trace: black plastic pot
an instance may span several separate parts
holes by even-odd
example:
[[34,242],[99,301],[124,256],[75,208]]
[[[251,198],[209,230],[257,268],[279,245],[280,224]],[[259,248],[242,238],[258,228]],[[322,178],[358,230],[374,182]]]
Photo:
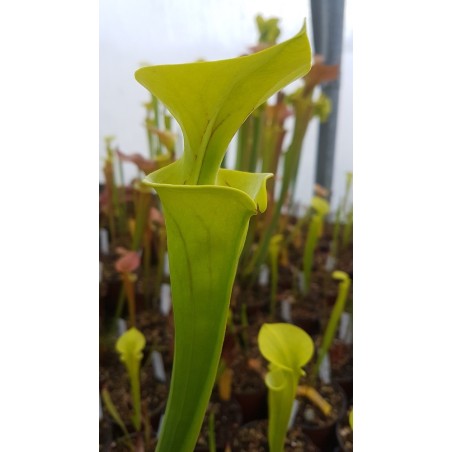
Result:
[[[337,452],[349,452],[353,451],[353,437],[349,423],[348,417],[349,417],[347,412],[336,425],[336,437],[338,445]],[[350,432],[350,437],[347,433],[344,438],[344,435],[340,431],[344,432],[344,428],[346,432]]]
[[346,411],[346,396],[342,388],[338,384],[334,383],[330,385],[334,390],[334,392],[340,394],[341,400],[341,404],[338,415],[330,420],[330,421],[321,426],[314,425],[303,420],[301,423],[301,429],[306,435],[310,437],[314,444],[322,451],[332,451],[337,446],[336,433],[336,427],[337,423],[342,417]]
[[[234,438],[231,447],[232,452],[269,451],[268,439],[268,419],[263,420],[258,420],[246,424],[241,427]],[[284,451],[299,452],[319,452],[319,450],[307,435],[306,435],[299,429],[293,428],[287,433]],[[251,439],[251,443],[247,441]]]
[[202,435],[201,435],[195,448],[195,452],[209,452],[208,434],[209,416],[212,409],[215,414],[215,435],[216,451],[221,452],[225,451],[227,447],[232,441],[242,423],[242,415],[239,403],[233,398],[227,401],[220,400],[217,394],[213,394],[207,411],[205,417],[201,431]]

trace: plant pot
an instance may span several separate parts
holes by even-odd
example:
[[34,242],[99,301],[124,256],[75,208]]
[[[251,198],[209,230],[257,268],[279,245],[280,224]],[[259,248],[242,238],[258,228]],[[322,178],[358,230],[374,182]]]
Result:
[[268,405],[267,400],[268,390],[260,375],[255,371],[247,366],[246,362],[242,360],[237,362],[233,368],[234,375],[232,385],[232,392],[233,396],[238,402],[241,408],[243,419],[243,423],[247,423],[254,420],[265,419],[268,414]]
[[[113,430],[113,438],[110,442],[103,445],[100,449],[101,452],[131,452],[131,449],[128,445],[127,439],[124,434],[119,428],[118,426],[114,425]],[[134,432],[129,435],[128,439],[133,448],[132,450],[137,452],[142,451],[154,451],[157,443],[157,439],[154,432],[151,432],[150,444],[147,448],[146,446],[143,432]]]
[[209,415],[213,412],[215,416],[215,443],[217,452],[223,452],[227,446],[231,444],[233,438],[242,423],[242,415],[241,408],[238,402],[232,398],[228,401],[220,400],[217,394],[213,394],[208,406],[195,450],[195,452],[209,452]]
[[[353,404],[353,378],[352,367],[351,368],[351,375],[347,376],[335,376],[334,371],[333,374],[333,381],[339,385],[343,390],[346,396],[348,405],[349,404]],[[351,362],[349,366],[353,366]]]
[[[268,437],[268,420],[257,420],[244,425],[238,430],[237,434],[234,438],[231,448],[232,452],[269,452]],[[287,433],[284,451],[299,452],[319,452],[319,450],[313,443],[307,435],[303,434],[300,429],[292,428]]]
[[[101,388],[106,387],[110,394],[111,399],[124,422],[128,422],[133,412],[131,399],[129,378],[123,364],[119,360],[117,353],[115,359],[106,366],[100,365],[100,380]],[[143,415],[147,413],[153,431],[157,431],[160,421],[161,416],[165,408],[169,390],[168,383],[163,383],[157,380],[154,375],[154,370],[150,364],[143,361],[140,372],[141,382],[141,391],[142,411]],[[123,433],[115,423],[113,423],[113,440],[119,436],[123,436]],[[134,429],[131,425],[129,431],[133,433]],[[104,408],[104,414],[108,411]]]
[[104,269],[104,276],[100,286],[99,295],[99,314],[101,319],[105,322],[114,317],[116,310],[118,301],[121,293],[122,287],[122,282],[119,276],[108,272],[108,269]]
[[137,316],[137,328],[142,332],[146,339],[146,345],[144,350],[142,363],[148,363],[151,359],[151,352],[155,350],[161,353],[165,371],[167,375],[167,382],[171,381],[169,375],[172,369],[174,345],[174,327],[172,321],[172,315],[166,317],[157,312],[150,310],[141,312]]
[[349,411],[336,423],[336,435],[338,446],[339,452],[353,452],[353,432],[350,426],[349,419]]
[[238,312],[241,312],[242,307],[243,303],[246,307],[246,314],[249,325],[255,325],[263,322],[264,316],[268,314],[269,310],[269,300],[268,289],[260,287],[256,285],[249,291],[244,293],[241,298],[240,305]]
[[348,403],[352,405],[353,399],[353,352],[352,345],[344,342],[338,339],[336,339],[331,346],[329,352],[332,380],[340,385],[346,394]]
[[334,383],[330,385],[322,384],[316,388],[323,398],[329,402],[333,408],[331,415],[327,417],[323,414],[317,406],[305,398],[303,398],[300,408],[296,416],[295,425],[300,425],[303,432],[310,437],[314,444],[322,451],[332,451],[336,445],[336,425],[338,421],[344,414],[346,410],[346,395],[338,384]]
[[320,321],[318,313],[316,308],[312,306],[304,306],[296,305],[292,307],[291,313],[292,323],[307,332],[311,337],[320,333]]

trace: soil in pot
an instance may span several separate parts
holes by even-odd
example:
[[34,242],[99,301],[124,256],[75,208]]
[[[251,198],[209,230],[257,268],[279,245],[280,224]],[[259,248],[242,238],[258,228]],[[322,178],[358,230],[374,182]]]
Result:
[[[238,402],[241,408],[243,417],[243,423],[247,423],[254,420],[267,418],[268,412],[267,396],[268,391],[260,374],[253,369],[248,364],[248,359],[260,357],[259,352],[256,344],[252,344],[251,348],[247,355],[237,355],[231,367],[233,371],[232,388],[232,395]],[[250,343],[255,341],[254,335]]]
[[240,288],[237,284],[234,289],[233,300],[231,300],[231,306],[233,306],[235,317],[234,321],[236,325],[242,324],[243,310],[245,310],[247,322],[250,325],[258,325],[264,322],[264,317],[269,313],[270,302],[269,287],[267,286],[263,287],[256,283],[251,287],[246,289]]
[[329,352],[329,356],[331,369],[331,373],[333,380],[340,385],[346,394],[348,403],[352,405],[353,399],[353,349],[352,344],[347,344],[344,342],[336,339],[331,346]]
[[350,410],[338,421],[336,427],[336,435],[338,444],[341,452],[353,452],[353,432],[349,422],[349,418]]
[[103,262],[102,271],[102,279],[100,283],[99,298],[99,314],[101,319],[106,322],[114,317],[118,301],[120,296],[123,283],[120,277],[114,267],[114,262],[111,258]]
[[118,434],[115,439],[111,440],[111,441],[100,446],[100,452],[154,452],[156,448],[157,440],[153,433],[152,436],[148,445],[147,446],[142,432],[135,433],[130,434],[128,438],[122,434]]
[[[126,424],[129,423],[133,410],[130,391],[130,385],[128,376],[123,364],[122,364],[117,356],[115,362],[107,367],[100,366],[100,383],[101,387],[106,387],[115,406],[121,417]],[[143,365],[141,369],[141,382],[142,406],[148,414],[152,430],[156,431],[159,425],[161,414],[163,413],[169,391],[167,383],[163,383],[159,381],[154,377],[153,368],[148,365]],[[123,436],[122,431],[113,422],[112,427],[112,440],[114,441],[118,438]],[[128,431],[133,432],[133,427]]]
[[320,321],[317,306],[312,302],[308,303],[304,303],[304,299],[301,303],[299,301],[294,304],[291,310],[291,315],[292,323],[305,331],[312,336],[319,334],[320,330]]
[[232,441],[242,423],[242,414],[240,406],[236,400],[231,398],[229,401],[224,401],[219,398],[214,390],[208,406],[201,430],[195,450],[197,452],[209,452],[209,418],[211,413],[214,413],[215,431],[215,440],[217,452],[222,452]]
[[142,332],[146,339],[146,346],[144,350],[144,354],[142,363],[148,363],[152,365],[150,353],[157,350],[161,355],[167,376],[167,381],[169,381],[169,375],[172,369],[174,342],[174,326],[172,320],[172,314],[166,317],[157,312],[151,310],[147,310],[137,315],[137,328]]
[[[234,438],[231,448],[232,452],[268,452],[269,450],[267,433],[268,434],[268,420],[257,420],[249,423],[241,427]],[[288,431],[286,438],[284,449],[285,451],[300,452],[319,452],[319,450],[306,435],[303,434],[300,429],[293,428]]]
[[325,384],[320,384],[315,388],[320,394],[332,407],[332,412],[327,416],[314,404],[308,399],[304,397],[301,400],[300,406],[296,417],[294,425],[300,425],[303,432],[308,435],[322,452],[328,452],[333,451],[336,446],[336,438],[335,431],[337,422],[344,414],[346,410],[346,397],[344,392],[340,386],[336,384],[329,385]]

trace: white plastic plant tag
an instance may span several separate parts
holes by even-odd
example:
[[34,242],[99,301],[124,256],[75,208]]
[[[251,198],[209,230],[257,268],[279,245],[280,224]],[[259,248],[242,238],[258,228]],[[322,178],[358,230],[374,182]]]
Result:
[[328,273],[329,272],[333,271],[336,265],[336,258],[333,256],[329,254],[327,257],[325,265],[325,269]]
[[102,407],[101,396],[99,393],[99,420],[101,421],[103,418],[103,412]]
[[166,252],[164,256],[164,265],[163,267],[164,275],[168,276],[170,274],[169,263],[168,253]]
[[121,318],[119,318],[117,322],[118,336],[119,337],[127,331],[127,324],[125,320]]
[[260,268],[259,277],[259,285],[262,286],[266,286],[268,285],[269,277],[269,269],[267,265],[263,264]]
[[162,382],[166,382],[166,375],[163,362],[162,356],[160,352],[153,350],[151,354],[151,359],[152,365],[154,372],[154,377],[158,380]]
[[303,293],[305,293],[305,282],[304,273],[303,271],[299,271],[298,274],[298,278],[299,290]]
[[331,372],[329,356],[327,354],[322,361],[320,366],[319,369],[319,376],[322,382],[326,384],[330,384],[331,382]]
[[103,282],[102,281],[103,269],[103,265],[101,261],[99,261],[99,283]]
[[284,321],[288,323],[290,323],[292,322],[291,313],[291,304],[289,300],[287,299],[286,299],[281,302],[281,316]]
[[166,283],[165,283],[161,285],[160,296],[160,310],[161,314],[165,316],[169,315],[171,308],[171,300],[170,285]]
[[158,428],[156,434],[157,439],[159,438],[161,431],[162,426],[163,424],[165,413],[163,413],[160,418]]
[[343,312],[341,316],[340,324],[339,329],[339,338],[347,344],[351,344],[352,342],[352,324],[351,317],[350,313],[344,312]]
[[290,213],[295,216],[300,217],[301,213],[301,211],[302,207],[300,202],[299,201],[295,201],[292,205],[291,211]]
[[290,416],[289,420],[288,429],[292,429],[294,426],[295,419],[299,409],[300,402],[296,399],[294,399]]
[[100,228],[99,232],[100,236],[100,249],[102,253],[102,254],[106,255],[109,254],[109,248],[108,235],[108,231],[104,228]]
[[289,206],[287,204],[283,204],[283,206],[281,208],[281,214],[284,215],[289,215],[290,211],[289,210]]

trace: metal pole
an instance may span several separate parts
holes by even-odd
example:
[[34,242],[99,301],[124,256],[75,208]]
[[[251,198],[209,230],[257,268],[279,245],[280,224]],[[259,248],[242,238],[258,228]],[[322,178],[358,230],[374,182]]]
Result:
[[[344,0],[311,0],[311,4],[314,38],[314,47],[315,53],[323,55],[325,59],[324,63],[328,65],[333,65],[338,64],[340,69],[342,51],[344,8]],[[331,99],[332,109],[328,121],[320,124],[318,142],[316,165],[316,175],[315,179],[316,183],[326,188],[331,192],[334,164],[335,147],[340,81],[340,71],[337,79],[322,86],[323,93]]]

